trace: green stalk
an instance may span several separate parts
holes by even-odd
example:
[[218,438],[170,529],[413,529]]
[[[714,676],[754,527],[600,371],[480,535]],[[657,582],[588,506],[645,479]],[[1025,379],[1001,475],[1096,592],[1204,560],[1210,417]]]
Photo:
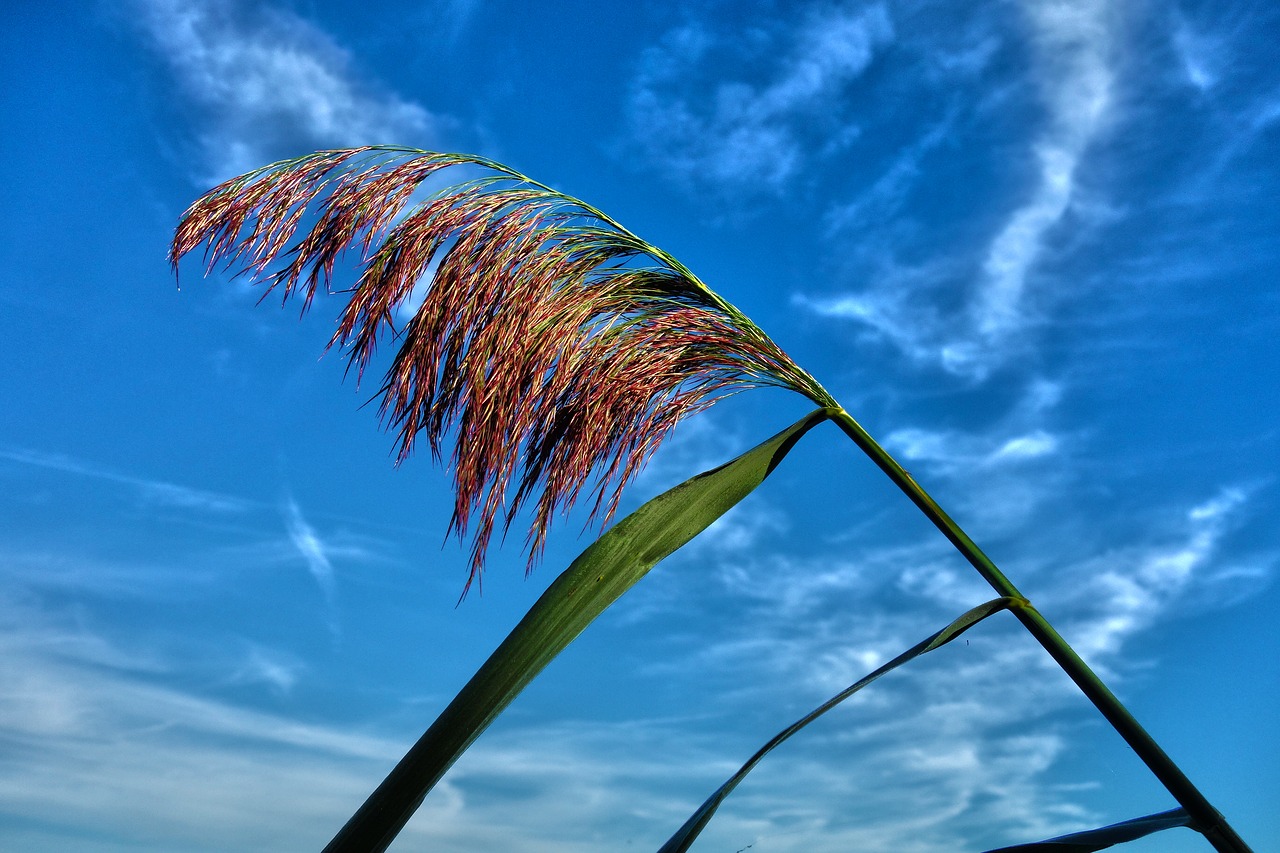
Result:
[[1093,671],[957,524],[937,504],[909,473],[842,408],[837,406],[825,409],[829,416],[876,464],[936,526],[998,594],[1019,601],[1010,609],[1021,623],[1051,656],[1193,819],[1193,827],[1203,834],[1219,853],[1252,853],[1251,849]]

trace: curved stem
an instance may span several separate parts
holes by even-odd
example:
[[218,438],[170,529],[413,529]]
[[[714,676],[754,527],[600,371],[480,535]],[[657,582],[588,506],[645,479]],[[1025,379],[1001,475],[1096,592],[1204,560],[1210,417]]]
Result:
[[[1239,836],[1101,680],[1035,608],[1028,602],[1010,608],[1022,624],[1059,665],[1194,820],[1194,825],[1220,853],[1252,853],[1251,849]],[[883,448],[840,406],[826,409],[829,416],[915,504],[999,594],[1025,602],[1026,598],[969,537],[937,504],[900,464]]]

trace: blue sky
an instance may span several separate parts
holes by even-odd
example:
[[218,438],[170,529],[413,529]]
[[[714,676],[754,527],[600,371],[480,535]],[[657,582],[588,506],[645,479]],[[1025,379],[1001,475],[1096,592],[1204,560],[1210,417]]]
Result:
[[[517,547],[492,553],[482,593],[454,607],[466,575],[466,549],[443,541],[451,504],[447,475],[424,457],[393,467],[390,441],[336,355],[320,358],[338,302],[323,299],[303,321],[238,281],[201,280],[193,263],[176,291],[164,254],[177,215],[212,183],[272,160],[330,146],[384,142],[485,154],[591,202],[680,259],[765,328],[908,466],[1089,660],[1257,850],[1280,844],[1280,703],[1277,376],[1280,147],[1279,13],[1266,2],[722,3],[226,2],[12,3],[1,13],[0,323],[0,848],[29,851],[318,850],[588,538],[575,517],[556,528],[544,562],[527,581]],[[989,596],[972,572],[833,427],[809,435],[758,493],[650,576],[582,636],[449,773],[392,849],[563,851],[655,848],[760,742],[830,694]],[[1172,807],[1169,798],[1010,618],[994,618],[954,645],[879,683],[768,758],[719,813],[696,850],[951,852],[1024,841]],[[757,390],[683,424],[630,491],[629,506],[768,437],[808,410],[795,394]],[[1194,834],[1177,829],[1130,850],[1207,850]]]

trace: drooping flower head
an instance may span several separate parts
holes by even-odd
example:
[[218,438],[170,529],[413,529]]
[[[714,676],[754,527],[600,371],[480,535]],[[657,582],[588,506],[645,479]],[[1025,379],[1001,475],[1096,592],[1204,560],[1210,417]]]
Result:
[[[470,584],[481,575],[488,543],[499,524],[505,531],[522,508],[530,504],[529,566],[542,551],[549,523],[588,491],[595,517],[606,523],[616,510],[622,489],[680,419],[746,387],[779,386],[794,390],[825,406],[835,405],[830,396],[759,328],[668,254],[642,240],[597,209],[485,158],[387,147],[324,151],[273,164],[223,183],[199,199],[180,219],[170,253],[172,263],[203,244],[208,272],[222,264],[308,306],[319,288],[329,289],[339,255],[358,248],[360,272],[329,346],[339,345],[360,376],[385,336],[399,343],[380,392],[382,419],[396,433],[398,462],[408,458],[422,435],[438,460],[452,435],[450,463],[457,491],[450,530],[472,537]],[[423,183],[448,166],[483,172],[416,200]]]

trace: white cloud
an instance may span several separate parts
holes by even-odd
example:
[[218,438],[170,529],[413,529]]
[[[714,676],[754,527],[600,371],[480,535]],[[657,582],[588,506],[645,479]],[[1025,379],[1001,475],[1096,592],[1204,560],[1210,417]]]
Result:
[[976,337],[951,345],[953,367],[981,373],[1002,354],[1002,338],[1020,333],[1025,321],[1025,303],[1028,280],[1043,253],[1051,229],[1061,221],[1075,197],[1077,169],[1088,148],[1103,129],[1112,107],[1115,72],[1111,69],[1117,23],[1110,3],[1100,0],[1069,4],[1044,0],[1036,0],[1025,6],[1039,58],[1039,81],[1048,115],[1048,125],[1033,147],[1040,175],[1029,200],[1014,212],[992,241],[983,262],[978,294],[973,307]]
[[1072,453],[1078,437],[1053,430],[1046,426],[1062,392],[1059,384],[1044,380],[1035,380],[1027,384],[1020,397],[1003,417],[975,429],[943,429],[908,426],[895,429],[884,435],[883,445],[909,467],[927,473],[930,481],[944,488],[959,487],[951,501],[972,525],[989,536],[1015,531],[1048,503],[1060,498],[1072,478]]
[[[890,342],[912,361],[921,364],[946,364],[943,339],[947,331],[955,327],[955,321],[944,314],[941,308],[927,297],[948,283],[953,283],[962,275],[955,262],[941,258],[913,266],[903,266],[892,258],[877,258],[871,279],[878,283],[865,291],[822,298],[799,295],[793,297],[793,303],[820,316],[841,320],[849,320],[875,337]],[[856,206],[845,210],[857,214]]]
[[[781,192],[816,153],[832,150],[833,132],[837,148],[857,138],[857,127],[843,119],[843,95],[868,68],[878,51],[893,39],[893,27],[884,4],[856,8],[848,4],[811,9],[801,14],[799,23],[774,21],[736,33],[736,40],[713,34],[709,27],[694,23],[668,33],[659,45],[647,51],[629,105],[633,137],[655,164],[683,183],[738,192],[761,188]],[[726,55],[753,81],[737,80],[699,86],[696,82],[711,59]]]
[[[80,850],[190,851],[319,849],[417,735],[418,720],[378,732],[355,729],[348,723],[302,722],[285,710],[266,712],[180,689],[157,686],[145,678],[50,649],[50,627],[7,606],[0,610],[0,680],[0,738],[10,747],[0,765],[0,804],[28,821],[0,825],[0,845],[40,853],[74,848]],[[681,721],[613,722],[572,719],[549,724],[512,724],[496,727],[459,761],[406,827],[393,849],[438,848],[480,852],[508,847],[513,837],[533,853],[586,853],[638,841],[653,848],[683,821],[704,795],[736,766],[726,757],[720,732],[689,736]],[[757,830],[751,820],[729,815],[714,826],[711,837],[738,837]],[[774,809],[806,800],[787,788],[785,778],[772,780]]]
[[1058,438],[1041,430],[1036,430],[1028,434],[1015,437],[1008,440],[998,449],[988,457],[989,461],[995,462],[999,461],[1036,458],[1054,453],[1058,448]]
[[[1113,55],[1119,50],[1119,13],[1105,0],[1065,3],[1054,0],[1029,0],[1023,5],[1035,64],[1032,78],[1046,112],[1044,123],[1029,145],[1035,177],[1022,202],[1011,210],[972,259],[965,253],[905,265],[894,259],[892,249],[881,249],[883,257],[873,257],[875,286],[858,293],[821,298],[801,297],[797,303],[821,315],[854,320],[896,345],[914,361],[933,364],[959,376],[980,380],[1025,348],[1027,331],[1038,319],[1037,310],[1054,297],[1035,282],[1039,268],[1055,238],[1055,231],[1073,211],[1088,219],[1094,208],[1082,202],[1078,175],[1087,154],[1114,117],[1116,78]],[[948,123],[944,121],[907,148],[866,193],[853,202],[833,209],[828,225],[841,230],[873,220],[878,213],[892,214],[901,203],[923,155],[943,141]],[[999,89],[987,94],[992,103],[1000,103]],[[966,293],[956,306],[956,293]]]
[[334,577],[333,570],[324,545],[303,516],[296,502],[290,496],[285,503],[285,519],[290,539],[306,562],[309,571],[328,599],[332,599],[334,592]]
[[1039,80],[1050,116],[1046,129],[1034,148],[1039,167],[1039,183],[1027,204],[1017,209],[988,248],[977,311],[978,331],[988,342],[1021,326],[1021,309],[1027,278],[1042,251],[1047,232],[1061,219],[1074,196],[1076,169],[1093,139],[1101,132],[1111,108],[1115,74],[1110,67],[1116,21],[1106,0],[1069,4],[1048,0],[1035,0],[1026,7],[1041,64]]
[[[762,787],[774,772],[825,783],[877,816],[876,829],[848,828],[814,802],[801,820],[792,801],[768,802],[777,792],[737,794],[724,819],[743,822],[762,839],[762,849],[793,849],[779,830],[790,827],[798,838],[902,850],[904,837],[921,850],[962,849],[967,832],[1001,831],[1012,841],[1046,837],[1107,821],[1089,809],[1079,787],[1049,782],[1064,777],[1062,762],[1083,738],[1078,694],[1006,613],[972,632],[973,652],[964,642],[923,659],[854,700],[830,730],[816,727],[758,770]],[[1055,432],[1048,423],[1065,394],[1061,383],[1039,380],[1029,383],[1005,417],[977,430],[900,429],[885,441],[912,468],[974,493],[957,516],[990,528],[992,516],[1009,518],[993,538],[976,529],[1038,603],[1054,613],[1062,631],[1099,670],[1129,675],[1132,642],[1186,607],[1216,597],[1215,587],[1241,582],[1253,590],[1274,569],[1274,556],[1241,559],[1229,553],[1226,538],[1248,508],[1249,489],[1229,486],[1207,500],[1129,521],[1127,541],[1081,534],[1097,484],[1070,489],[1081,436]],[[673,573],[656,573],[646,594],[669,605],[645,609],[650,629],[673,612],[706,627],[670,655],[680,663],[653,668],[654,678],[714,680],[725,708],[788,707],[786,722],[992,593],[938,536],[879,546],[872,534],[851,547],[803,558],[757,550]],[[864,787],[867,779],[893,779],[893,797]]]
[[350,54],[314,25],[290,12],[278,8],[200,0],[139,0],[143,25],[191,101],[204,113],[209,129],[200,135],[210,173],[206,179],[220,180],[283,156],[292,156],[306,149],[376,143],[423,144],[435,139],[444,120],[421,106],[359,81]]
[[288,693],[296,684],[305,665],[293,657],[254,644],[250,646],[241,666],[232,673],[228,681],[235,684],[265,684],[277,693]]
[[1221,46],[1210,36],[1197,30],[1184,15],[1175,12],[1172,44],[1182,64],[1182,68],[1188,82],[1200,92],[1206,92],[1216,86],[1221,75],[1219,67],[1221,60]]
[[973,473],[974,469],[989,468],[1047,456],[1058,452],[1060,439],[1041,429],[1007,437],[988,435],[983,436],[947,431],[906,428],[894,431],[887,436],[884,443],[887,448],[898,451],[902,458],[909,461],[926,461],[938,468],[961,469],[967,474]]
[[307,565],[308,570],[322,593],[329,615],[329,628],[336,634],[338,630],[337,615],[337,593],[335,576],[328,549],[311,525],[307,522],[295,500],[288,495],[282,509],[290,540]]
[[148,503],[185,509],[216,513],[242,513],[257,508],[259,504],[238,497],[190,487],[160,480],[149,479],[121,473],[108,468],[64,455],[11,447],[0,449],[0,458],[16,463],[110,482],[128,487],[142,500]]
[[1280,90],[1260,100],[1250,117],[1250,128],[1255,135],[1263,131],[1280,120]]
[[825,601],[836,595],[846,595],[855,590],[868,588],[867,572],[871,571],[864,562],[833,559],[805,560],[768,553],[750,556],[731,555],[729,559],[720,561],[715,576],[720,585],[732,595],[752,600],[773,608],[776,619],[804,620]]
[[[1104,816],[1081,804],[1084,785],[1062,784],[1061,761],[1089,737],[1067,710],[1081,708],[1079,695],[1008,614],[1001,613],[958,641],[885,678],[763,762],[749,787],[736,794],[716,820],[759,836],[763,849],[793,850],[819,836],[830,849],[961,849],[997,832],[1012,841],[1042,838],[1105,822]],[[994,594],[945,545],[931,540],[860,550],[855,559],[799,560],[767,555],[721,562],[717,574],[730,601],[717,604],[732,613],[698,635],[676,666],[656,673],[655,678],[715,678],[733,686],[717,691],[726,715],[764,707],[785,707],[776,728],[935,630],[966,607]],[[1035,598],[1064,616],[1059,627],[1101,671],[1120,667],[1127,642],[1171,613],[1192,590],[1210,581],[1224,535],[1247,502],[1246,492],[1231,488],[1178,514],[1167,531],[1161,523],[1140,532],[1128,548],[1097,551],[1087,560],[1036,575]],[[710,597],[697,581],[674,575],[665,580],[684,601]],[[796,810],[802,806],[776,786],[799,780],[810,798],[802,820]],[[891,589],[907,593],[909,603],[897,607]],[[1169,533],[1185,525],[1190,529],[1181,541]],[[826,802],[858,803],[827,812]],[[893,780],[882,788],[867,780]],[[874,814],[870,825],[857,817]]]
[[1114,657],[1128,638],[1147,628],[1178,603],[1194,583],[1211,581],[1208,575],[1218,555],[1221,540],[1247,501],[1247,493],[1242,489],[1230,486],[1215,497],[1186,511],[1183,523],[1176,526],[1186,532],[1172,542],[1124,549],[1090,561],[1077,575],[1090,579],[1068,594],[1084,612],[1070,633],[1079,652],[1089,659]]
[[[828,211],[825,218],[828,234],[852,233],[890,221],[898,214],[922,173],[921,164],[923,158],[944,142],[952,131],[956,115],[954,110],[900,152],[893,162],[874,183],[853,202],[836,205]],[[814,309],[829,316],[841,316],[841,304],[848,305],[854,317],[874,324],[874,308],[852,297],[835,300],[827,307],[820,303],[810,304]]]
[[298,721],[161,686],[135,672],[102,665],[100,654],[86,659],[65,646],[48,643],[63,631],[17,610],[6,600],[0,630],[0,678],[7,686],[0,696],[0,736],[8,746],[0,771],[0,800],[7,812],[24,815],[34,826],[0,828],[0,844],[27,850],[92,849],[79,841],[132,850],[294,849],[322,844],[324,835],[365,792],[364,774],[397,755],[398,744],[367,735]]
[[[7,813],[24,815],[23,826],[0,822],[0,846],[40,853],[64,850],[199,851],[320,849],[417,735],[417,720],[390,733],[293,717],[287,699],[282,711],[266,712],[188,689],[158,685],[148,669],[110,664],[132,659],[101,636],[91,644],[62,642],[67,632],[49,616],[0,598],[0,682],[0,738],[7,746],[0,768],[0,802]],[[437,789],[402,834],[395,850],[441,845],[460,850],[495,850],[514,837],[528,838],[534,851],[600,849],[590,838],[574,838],[585,824],[602,833],[645,800],[643,788],[661,790],[658,778],[669,770],[654,742],[661,733],[570,725],[542,731],[524,729],[478,744]],[[232,671],[229,684],[268,674],[286,693],[300,665],[274,652],[254,647],[245,666]],[[485,795],[486,786],[499,785],[537,807],[527,812]]]
[[839,95],[844,86],[861,75],[871,62],[877,48],[892,39],[893,28],[886,8],[882,3],[854,11],[850,9],[825,9],[809,17],[794,38],[792,52],[777,78],[759,92],[751,109],[766,116],[778,116],[824,104]]

